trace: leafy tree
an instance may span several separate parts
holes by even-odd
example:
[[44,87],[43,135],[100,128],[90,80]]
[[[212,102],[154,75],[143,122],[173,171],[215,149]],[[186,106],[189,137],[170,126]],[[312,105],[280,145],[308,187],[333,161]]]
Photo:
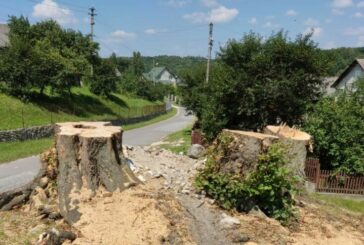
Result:
[[[311,39],[311,35],[299,36],[293,41],[288,39],[286,34],[281,31],[263,41],[262,37],[254,33],[246,34],[241,41],[231,40],[219,52],[211,75],[209,84],[205,84],[201,75],[196,75],[198,80],[193,83],[197,85],[191,88],[193,96],[185,100],[185,105],[196,112],[199,117],[203,131],[209,139],[213,139],[222,128],[257,130],[268,124],[275,124],[284,122],[290,125],[301,123],[303,117],[309,105],[320,97],[321,76],[326,72],[325,60],[319,51],[316,45]],[[190,78],[184,76],[183,80],[189,82]]]
[[132,61],[130,65],[130,68],[133,74],[138,77],[142,76],[142,74],[144,71],[144,65],[142,61],[140,52],[133,52],[133,56]]
[[364,79],[357,82],[357,89],[355,92],[347,91],[340,91],[337,97],[325,97],[316,104],[312,112],[308,114],[307,119],[304,125],[304,129],[314,137],[314,152],[319,158],[323,168],[328,169],[336,169],[351,174],[364,174],[364,84]]
[[115,73],[115,68],[113,64],[108,60],[101,59],[100,64],[95,67],[93,80],[90,87],[91,92],[92,92],[98,95],[109,96],[111,95],[111,93],[116,91],[117,85],[117,81],[118,79]]
[[23,17],[11,17],[8,24],[10,28],[9,39],[10,45],[1,51],[0,63],[1,61],[0,76],[1,80],[5,81],[12,94],[19,96],[32,92],[34,88],[38,89],[42,94],[46,86],[50,86],[53,91],[62,93],[67,91],[70,93],[71,87],[79,84],[82,77],[90,73],[91,64],[95,62],[97,55],[98,45],[92,42],[90,38],[72,30],[64,30],[54,21],[50,20],[44,21],[31,25],[27,19]]

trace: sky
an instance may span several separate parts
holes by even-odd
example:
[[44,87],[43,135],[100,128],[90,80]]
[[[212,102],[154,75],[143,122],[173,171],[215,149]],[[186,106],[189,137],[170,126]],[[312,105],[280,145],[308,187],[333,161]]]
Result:
[[5,23],[10,15],[18,16],[24,15],[33,23],[46,19],[53,18],[65,28],[70,28],[78,30],[85,34],[90,33],[89,7],[94,7],[96,11],[94,31],[95,40],[100,43],[100,52],[103,57],[109,56],[113,51],[119,56],[131,56],[133,51],[140,51],[143,56],[165,55],[194,56],[207,57],[208,33],[208,22],[214,22],[213,38],[214,40],[213,55],[230,39],[241,39],[244,34],[252,31],[260,34],[265,37],[282,29],[288,32],[288,36],[293,39],[297,34],[313,32],[313,38],[321,48],[352,47],[364,46],[364,0],[76,0],[0,0],[0,23]]

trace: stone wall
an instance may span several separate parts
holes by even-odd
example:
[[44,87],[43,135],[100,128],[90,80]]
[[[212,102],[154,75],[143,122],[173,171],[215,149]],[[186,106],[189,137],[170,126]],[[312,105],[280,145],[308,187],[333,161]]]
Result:
[[44,126],[40,126],[25,128],[18,129],[12,130],[0,131],[0,142],[7,142],[22,141],[26,140],[43,138],[47,137],[51,137],[54,133],[54,129],[55,129],[54,125],[46,125]]
[[[13,130],[0,131],[0,142],[9,142],[22,141],[36,139],[44,138],[53,136],[55,131],[55,125],[47,125],[43,126],[38,126],[26,128],[22,128]],[[148,120],[158,116],[166,113],[168,111],[164,111],[138,117],[125,119],[105,120],[106,121],[110,121],[114,125],[124,125],[129,124],[136,123]]]

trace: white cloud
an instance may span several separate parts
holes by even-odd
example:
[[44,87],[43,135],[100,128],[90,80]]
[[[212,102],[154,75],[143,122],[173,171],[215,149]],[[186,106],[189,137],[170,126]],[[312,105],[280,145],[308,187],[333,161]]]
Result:
[[338,46],[334,43],[336,42],[330,41],[326,43],[323,47],[323,49],[332,49],[337,47]]
[[358,38],[357,46],[363,47],[364,45],[364,35],[360,36]]
[[364,8],[364,1],[361,1],[357,3],[357,7],[360,8]]
[[147,34],[152,35],[165,32],[167,31],[166,29],[162,29],[148,28],[150,29],[146,29],[144,32]]
[[217,0],[201,0],[201,3],[205,6],[209,8],[213,8],[219,6],[219,2],[218,4]]
[[355,18],[363,18],[364,16],[364,14],[360,12],[356,12],[354,15]]
[[295,10],[291,9],[292,10],[288,10],[286,13],[287,16],[296,16],[297,14],[297,12]]
[[270,21],[266,22],[263,26],[265,28],[277,28],[280,26],[276,24],[275,24]]
[[333,15],[337,15],[337,16],[345,14],[343,13],[345,12],[339,9],[332,9],[332,11],[331,11]]
[[158,30],[157,30],[153,28],[149,28],[151,29],[146,29],[144,32],[147,34],[154,34],[158,33]]
[[347,28],[344,32],[345,35],[350,36],[364,36],[364,27],[359,27],[355,28],[349,27],[351,28]]
[[127,40],[130,40],[136,38],[136,34],[131,32],[127,32],[123,30],[117,30],[111,33],[111,41],[120,42]]
[[43,0],[41,3],[37,3],[33,8],[32,16],[43,19],[53,19],[57,21],[58,23],[63,24],[68,24],[77,22],[77,20],[70,9],[65,7],[62,7],[52,0]]
[[253,25],[257,24],[257,18],[256,17],[252,17],[248,22],[249,22],[249,24]]
[[313,37],[318,37],[322,35],[323,29],[320,27],[310,27],[312,28],[307,28],[304,32],[305,35],[312,33]]
[[229,22],[230,21],[236,17],[238,15],[239,11],[236,9],[235,8],[229,9],[223,6],[221,6],[217,8],[211,10],[210,17],[210,21],[214,22],[215,23]]
[[309,26],[314,26],[319,25],[319,21],[315,19],[311,18],[309,18],[304,21],[304,25]]
[[219,7],[211,9],[208,13],[202,12],[196,12],[189,14],[184,14],[183,18],[190,21],[194,23],[204,23],[208,22],[219,23],[223,23],[228,22],[232,20],[237,16],[239,12],[237,9],[233,8],[229,9],[224,6],[219,6]]
[[168,0],[167,3],[167,5],[178,8],[180,8],[188,4],[190,2],[187,0]]
[[353,1],[351,0],[333,0],[332,3],[333,8],[337,9],[349,7],[353,5]]

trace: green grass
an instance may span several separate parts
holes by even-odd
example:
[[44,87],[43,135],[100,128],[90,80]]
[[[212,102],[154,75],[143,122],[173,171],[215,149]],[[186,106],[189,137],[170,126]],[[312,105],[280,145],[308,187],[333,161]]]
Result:
[[[8,162],[30,156],[39,154],[43,152],[51,147],[53,142],[53,138],[43,138],[45,139],[29,140],[30,141],[14,142],[0,143],[0,164],[3,163]],[[129,130],[137,128],[142,127],[165,120],[172,117],[176,114],[177,111],[174,107],[171,111],[165,114],[158,116],[147,121],[142,122],[123,126],[124,130]]]
[[178,154],[182,151],[185,155],[186,154],[191,144],[191,131],[192,125],[180,131],[171,134],[166,137],[163,141],[164,143],[161,144],[160,147],[171,151]]
[[345,209],[354,212],[364,214],[364,201],[362,198],[361,200],[352,198],[351,199],[337,196],[334,196],[322,194],[313,194],[312,197],[328,204],[336,207]]
[[148,114],[152,112],[151,106],[163,104],[160,102],[153,102],[125,95],[118,94],[114,94],[108,99],[93,94],[85,87],[81,88],[72,88],[72,97],[66,96],[56,96],[49,93],[45,96],[32,98],[27,104],[18,99],[0,92],[0,130],[19,128],[23,127],[23,118],[25,127],[50,124],[56,122],[90,120],[108,120],[120,118],[128,118]]
[[14,160],[24,158],[33,155],[39,154],[52,146],[53,140],[54,139],[48,138],[43,138],[45,139],[29,140],[30,141],[12,142],[0,143],[0,163],[8,162]]
[[172,110],[166,113],[159,116],[153,118],[149,120],[137,123],[132,124],[128,124],[124,126],[123,127],[123,128],[125,131],[134,129],[142,127],[159,122],[165,120],[166,120],[172,117],[177,114],[177,109],[173,107]]

